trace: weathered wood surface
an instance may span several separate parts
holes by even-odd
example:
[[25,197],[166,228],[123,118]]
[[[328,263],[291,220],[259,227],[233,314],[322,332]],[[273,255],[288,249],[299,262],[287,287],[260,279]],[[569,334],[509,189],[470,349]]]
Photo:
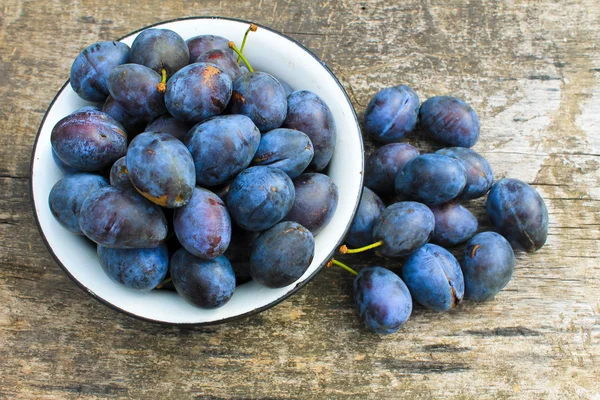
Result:
[[[328,2],[280,0],[126,1],[120,0],[40,1],[4,0],[0,8],[0,373],[0,398],[142,397],[147,398],[346,398],[351,395],[366,398],[600,398],[600,63],[600,1],[431,1],[333,0]],[[464,303],[456,310],[440,316],[417,307],[409,323],[397,334],[380,338],[361,329],[351,304],[351,276],[341,270],[326,270],[293,298],[264,313],[225,325],[188,329],[162,327],[128,318],[94,301],[66,277],[50,257],[35,227],[28,191],[30,153],[38,125],[53,96],[67,78],[71,61],[82,48],[97,40],[113,39],[151,23],[188,15],[216,15],[246,18],[283,31],[313,50],[334,70],[351,96],[359,115],[377,89],[405,82],[413,87],[423,99],[436,94],[456,94],[473,104],[482,121],[482,138],[475,148],[491,160],[497,178],[511,175],[533,184],[545,198],[550,211],[550,235],[547,245],[535,255],[518,254],[514,280],[494,301],[483,304]],[[363,257],[345,260],[358,267],[374,263],[394,267],[394,261]],[[480,201],[470,205],[486,229]]]

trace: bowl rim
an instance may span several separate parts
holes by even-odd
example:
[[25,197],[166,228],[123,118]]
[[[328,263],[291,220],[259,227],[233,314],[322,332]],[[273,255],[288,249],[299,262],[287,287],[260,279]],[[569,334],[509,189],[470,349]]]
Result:
[[[98,302],[116,311],[138,320],[165,326],[194,327],[216,325],[238,320],[260,313],[277,305],[290,297],[314,279],[317,274],[324,268],[329,261],[325,261],[318,266],[313,273],[301,282],[297,283],[294,288],[275,300],[265,305],[237,315],[217,320],[201,322],[190,322],[174,323],[141,316],[121,308],[97,295],[72,275],[69,270],[56,255],[48,241],[40,223],[36,210],[35,198],[33,188],[33,170],[36,151],[42,128],[50,111],[60,95],[71,80],[67,79],[58,91],[47,108],[38,128],[32,149],[29,174],[29,192],[34,219],[39,232],[45,245],[53,259],[68,277],[81,289]],[[359,134],[359,140],[361,155],[361,171],[364,171],[364,145],[360,123],[352,102],[347,92],[337,77],[325,63],[309,49],[294,39],[275,29],[253,22],[242,19],[216,16],[187,16],[161,21],[148,25],[133,31],[115,40],[120,41],[132,35],[153,27],[179,21],[208,19],[215,20],[221,20],[252,24],[284,38],[295,44],[316,60],[333,79],[340,89],[350,106],[351,114]],[[360,183],[360,190],[355,202],[352,216],[344,227],[343,232],[332,252],[328,254],[327,260],[331,259],[338,247],[342,244],[357,211],[364,187],[364,173],[359,175]]]

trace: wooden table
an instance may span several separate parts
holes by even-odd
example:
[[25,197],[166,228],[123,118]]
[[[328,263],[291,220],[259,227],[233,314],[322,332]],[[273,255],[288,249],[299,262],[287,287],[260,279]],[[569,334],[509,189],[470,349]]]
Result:
[[[326,2],[281,0],[126,1],[120,0],[40,1],[4,0],[0,9],[0,363],[0,398],[219,398],[423,398],[600,398],[600,71],[600,1],[427,1],[335,0]],[[187,329],[158,326],[124,316],[96,302],[71,282],[53,261],[39,235],[33,218],[28,185],[32,144],[46,108],[67,77],[71,62],[80,50],[95,41],[114,39],[149,24],[189,15],[215,15],[245,18],[284,32],[311,49],[333,69],[349,93],[360,116],[373,93],[384,87],[407,83],[424,99],[437,94],[457,95],[472,104],[481,118],[481,140],[474,147],[494,165],[496,177],[512,176],[531,183],[544,197],[550,212],[550,232],[546,246],[534,255],[518,253],[514,279],[494,301],[480,304],[465,302],[452,312],[437,315],[417,306],[410,320],[398,334],[381,337],[363,330],[354,312],[351,294],[353,277],[340,269],[327,269],[291,299],[263,313],[224,325]],[[397,268],[397,261],[369,256],[343,259],[358,268],[372,263]],[[470,204],[484,229],[489,229],[480,199]],[[423,150],[428,144],[413,140]],[[375,147],[365,142],[368,153]]]

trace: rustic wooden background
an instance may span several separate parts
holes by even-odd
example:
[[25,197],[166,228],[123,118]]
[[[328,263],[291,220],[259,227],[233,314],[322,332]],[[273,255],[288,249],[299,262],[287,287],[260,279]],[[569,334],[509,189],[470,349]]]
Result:
[[[600,398],[600,36],[600,0],[562,1],[409,0],[401,1],[190,0],[158,1],[105,0],[53,1],[3,0],[0,9],[0,394],[0,398],[134,397],[139,398],[360,398]],[[438,315],[418,307],[400,333],[383,338],[365,331],[356,319],[351,299],[352,276],[341,270],[328,269],[292,298],[264,313],[225,325],[186,329],[164,327],[138,321],[98,304],[68,279],[51,258],[37,231],[32,214],[28,186],[30,156],[36,132],[46,108],[67,77],[70,64],[79,51],[94,41],[115,39],[131,31],[164,20],[191,15],[214,15],[244,18],[281,30],[310,48],[334,70],[349,93],[360,116],[373,93],[384,87],[404,83],[411,85],[423,99],[436,94],[454,94],[473,104],[483,122],[481,139],[475,148],[490,160],[498,177],[511,176],[527,181],[540,191],[550,211],[550,235],[546,246],[534,255],[519,254],[513,282],[493,301],[483,304],[464,303],[450,313]],[[378,263],[393,268],[395,261],[366,256],[343,259],[357,267]],[[479,202],[470,203],[484,229],[488,227]]]

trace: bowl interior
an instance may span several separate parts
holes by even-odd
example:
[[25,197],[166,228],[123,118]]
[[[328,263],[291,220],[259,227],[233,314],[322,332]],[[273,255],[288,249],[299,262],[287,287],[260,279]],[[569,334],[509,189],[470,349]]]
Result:
[[[331,222],[317,236],[314,260],[304,275],[296,283],[280,289],[269,289],[252,282],[237,287],[232,299],[224,306],[215,310],[204,310],[191,306],[174,292],[156,290],[149,293],[139,293],[112,282],[104,273],[97,259],[94,244],[65,230],[53,217],[48,206],[48,196],[52,187],[63,175],[52,159],[50,140],[52,128],[60,119],[81,107],[90,104],[78,97],[67,83],[58,94],[42,122],[33,154],[31,183],[35,211],[41,232],[50,250],[66,272],[82,287],[98,299],[126,313],[143,319],[176,324],[192,324],[213,323],[264,310],[290,295],[313,276],[328,260],[342,240],[352,219],[360,197],[362,184],[363,148],[356,115],[341,85],[321,61],[297,43],[276,32],[260,27],[248,40],[244,53],[256,70],[265,71],[288,82],[292,88],[313,91],[327,103],[334,116],[338,132],[336,147],[327,173],[338,186],[340,196],[338,206]],[[234,40],[238,46],[249,23],[241,21],[213,18],[194,18],[169,22],[154,26],[174,30],[185,39],[202,34],[215,34]],[[130,45],[139,32],[128,36],[121,41]]]

